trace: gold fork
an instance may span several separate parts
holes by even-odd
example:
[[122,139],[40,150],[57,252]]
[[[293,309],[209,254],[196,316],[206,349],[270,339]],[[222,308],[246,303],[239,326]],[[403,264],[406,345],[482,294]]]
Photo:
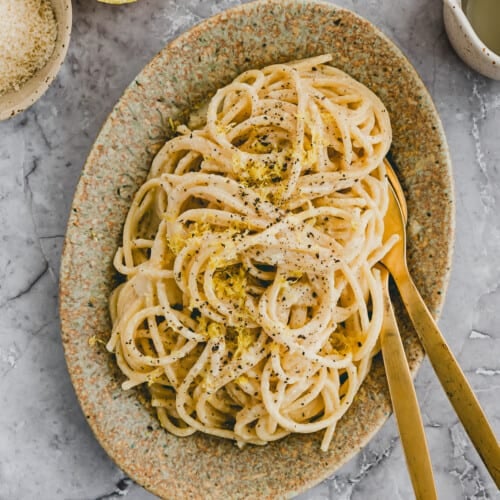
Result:
[[380,265],[381,279],[383,284],[384,298],[384,316],[380,339],[384,363],[392,404],[395,415],[411,481],[413,486],[416,500],[436,500],[437,496],[430,457],[419,407],[413,383],[393,309],[388,287],[389,273],[384,267]]
[[[390,164],[386,161],[389,180],[394,187],[389,190],[389,206],[384,220],[385,224],[384,241],[394,234],[398,234],[400,239],[383,258],[381,262],[388,270],[393,278],[419,338],[426,352],[438,378],[472,442],[484,462],[496,485],[500,489],[500,447],[486,416],[460,367],[418,291],[408,271],[406,255],[406,241],[405,222],[401,207],[406,204],[400,183]],[[399,201],[396,192],[400,193]]]

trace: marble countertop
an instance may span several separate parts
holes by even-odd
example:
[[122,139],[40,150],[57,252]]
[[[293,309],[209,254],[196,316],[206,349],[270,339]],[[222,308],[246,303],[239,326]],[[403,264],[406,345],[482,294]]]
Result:
[[[107,456],[95,439],[82,414],[67,373],[60,337],[57,303],[59,263],[68,213],[82,166],[101,125],[128,83],[165,43],[200,20],[241,1],[235,0],[144,0],[122,7],[107,6],[92,0],[75,0],[72,40],[67,59],[56,81],[38,103],[22,114],[0,125],[0,499],[112,499],[143,500],[155,498],[125,476]],[[453,161],[456,198],[456,239],[451,280],[440,325],[497,432],[500,436],[500,133],[500,85],[469,70],[452,51],[443,28],[441,3],[433,0],[414,1],[336,0],[337,4],[351,8],[377,25],[401,48],[419,72],[434,99],[445,128]],[[494,484],[468,440],[427,361],[415,379],[441,499],[500,499]],[[366,448],[328,480],[301,495],[300,499],[405,499],[413,497],[395,422],[392,417]]]

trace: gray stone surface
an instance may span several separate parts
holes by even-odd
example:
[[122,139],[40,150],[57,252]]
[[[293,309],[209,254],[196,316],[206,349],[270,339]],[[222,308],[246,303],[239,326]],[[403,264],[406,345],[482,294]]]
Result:
[[[60,338],[57,307],[58,270],[67,216],[81,168],[103,121],[128,83],[165,43],[200,20],[240,1],[236,0],[144,0],[122,7],[107,6],[92,0],[75,0],[72,42],[62,72],[44,97],[28,111],[0,125],[0,499],[111,499],[146,500],[154,497],[132,482],[111,462],[94,438],[81,413],[67,373]],[[485,79],[466,68],[450,48],[442,25],[441,3],[433,0],[414,1],[336,0],[339,4],[353,9],[380,27],[409,57],[432,94],[446,130],[454,166],[457,217],[456,240],[451,281],[440,324],[499,436],[500,430],[500,83]],[[423,412],[440,499],[479,499],[500,498],[494,485],[454,414],[427,361],[417,376],[416,385]],[[331,478],[298,498],[303,499],[405,499],[413,497],[394,420],[390,420],[367,447]]]

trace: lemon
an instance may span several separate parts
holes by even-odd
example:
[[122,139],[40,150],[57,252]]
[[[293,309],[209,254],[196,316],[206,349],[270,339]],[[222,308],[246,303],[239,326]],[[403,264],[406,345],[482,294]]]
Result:
[[137,0],[97,0],[102,3],[113,4],[117,5],[135,2]]

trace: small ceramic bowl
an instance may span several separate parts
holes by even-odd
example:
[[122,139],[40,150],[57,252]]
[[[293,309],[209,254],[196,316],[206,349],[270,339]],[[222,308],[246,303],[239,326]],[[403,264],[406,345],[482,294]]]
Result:
[[70,39],[72,20],[72,7],[71,0],[51,0],[56,18],[57,24],[57,37],[54,52],[45,66],[37,72],[17,91],[12,91],[0,96],[0,121],[7,119],[26,109],[39,99],[44,93],[55,78],[63,62],[66,55]]
[[474,30],[463,9],[462,0],[444,0],[443,14],[445,27],[447,34],[452,45],[459,56],[466,64],[476,71],[492,79],[500,80],[500,56],[495,53],[491,50],[483,43]]

